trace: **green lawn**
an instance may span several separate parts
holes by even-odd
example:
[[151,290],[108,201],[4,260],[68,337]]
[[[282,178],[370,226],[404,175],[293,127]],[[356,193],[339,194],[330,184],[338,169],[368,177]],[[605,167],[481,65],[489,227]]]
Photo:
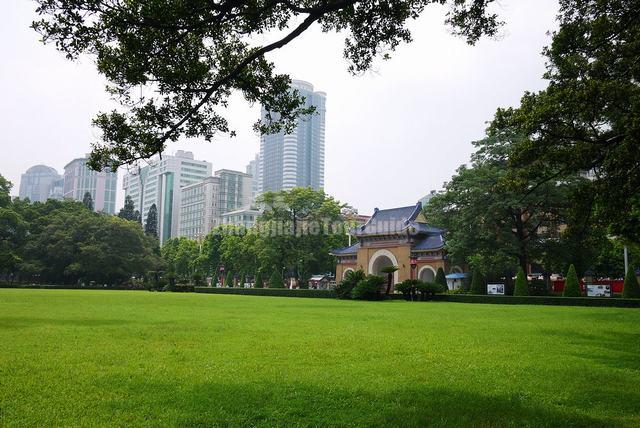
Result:
[[640,426],[640,310],[633,309],[392,302],[359,302],[312,299],[111,291],[0,290],[0,426],[102,425],[135,426],[467,426]]

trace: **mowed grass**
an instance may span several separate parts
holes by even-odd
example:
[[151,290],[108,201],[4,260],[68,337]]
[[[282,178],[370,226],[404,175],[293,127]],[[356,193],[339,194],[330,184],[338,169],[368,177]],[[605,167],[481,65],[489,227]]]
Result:
[[387,426],[640,426],[640,311],[633,309],[489,305],[444,303],[368,302],[243,296],[102,291],[0,290],[0,426]]

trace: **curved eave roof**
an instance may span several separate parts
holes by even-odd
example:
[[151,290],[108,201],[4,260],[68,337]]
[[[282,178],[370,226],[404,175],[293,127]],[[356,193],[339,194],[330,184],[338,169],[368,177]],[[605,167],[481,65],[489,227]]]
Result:
[[360,244],[359,242],[351,246],[331,250],[329,254],[335,256],[337,256],[356,255],[359,248],[360,248]]

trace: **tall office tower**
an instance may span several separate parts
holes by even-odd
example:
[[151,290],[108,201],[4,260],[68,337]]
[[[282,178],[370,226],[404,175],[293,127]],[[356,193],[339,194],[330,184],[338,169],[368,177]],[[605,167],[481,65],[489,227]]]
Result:
[[194,159],[193,153],[180,150],[174,155],[165,155],[151,159],[148,165],[126,174],[124,178],[123,188],[126,196],[130,196],[133,200],[135,208],[141,212],[143,223],[145,223],[150,207],[155,203],[158,213],[158,236],[162,244],[171,237],[178,236],[179,226],[179,212],[181,205],[181,188],[199,182],[211,175],[212,167],[211,163]]
[[237,171],[223,169],[215,172],[215,176],[206,178],[200,181],[181,188],[181,202],[179,220],[179,236],[185,236],[192,239],[201,239],[214,228],[222,223],[222,214],[249,207],[251,203],[252,183],[251,175]]
[[93,202],[95,211],[111,214],[115,214],[115,206],[117,186],[117,173],[114,171],[106,170],[98,172],[90,169],[86,164],[88,157],[74,159],[64,167],[64,178],[63,197],[67,199],[73,199],[81,202],[87,192],[91,195]]
[[249,163],[246,167],[246,173],[252,175],[252,187],[251,204],[255,203],[256,198],[258,194],[259,186],[259,163],[260,161],[259,154],[256,154],[255,158],[249,162]]
[[51,167],[43,165],[37,165],[28,169],[25,173],[21,175],[19,194],[20,199],[24,199],[28,198],[31,202],[45,202],[51,195],[55,183],[61,179],[61,177],[55,169]]
[[[308,82],[293,80],[290,88],[298,90],[299,94],[305,98],[305,106],[316,106],[315,114],[300,117],[294,131],[290,134],[279,133],[261,136],[259,176],[260,181],[259,192],[275,191],[297,187],[310,187],[314,189],[322,189],[324,185],[324,153],[325,131],[325,110],[326,94],[322,92],[314,92],[313,86]],[[266,120],[267,111],[262,108],[262,119]]]

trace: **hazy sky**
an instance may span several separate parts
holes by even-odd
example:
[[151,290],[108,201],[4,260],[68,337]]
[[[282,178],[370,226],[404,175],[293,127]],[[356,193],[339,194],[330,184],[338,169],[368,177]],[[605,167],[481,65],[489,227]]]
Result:
[[[524,90],[540,90],[547,84],[540,78],[545,69],[541,49],[550,41],[546,31],[556,28],[557,0],[501,0],[497,9],[507,24],[497,40],[484,39],[475,46],[467,46],[464,41],[449,34],[443,24],[445,8],[430,6],[420,19],[411,24],[415,42],[399,48],[390,61],[379,61],[371,72],[361,76],[347,74],[347,63],[342,57],[343,38],[335,34],[326,35],[314,29],[270,57],[276,62],[278,71],[312,83],[316,89],[327,93],[325,191],[368,215],[376,206],[381,208],[413,204],[431,189],[440,189],[462,163],[467,162],[472,151],[471,141],[482,138],[485,127],[498,106],[516,106]],[[0,173],[14,183],[13,194],[17,195],[21,173],[31,166],[42,163],[62,171],[67,162],[88,152],[90,143],[98,134],[91,126],[91,119],[101,110],[109,108],[110,102],[104,91],[104,81],[95,71],[92,58],[86,57],[79,62],[69,62],[51,45],[43,46],[29,25],[36,18],[34,2],[22,0],[10,0],[3,4],[0,19]],[[231,139],[221,135],[212,143],[194,140],[171,144],[165,152],[172,153],[179,149],[192,150],[197,158],[212,162],[214,170],[224,168],[243,170],[259,149],[259,136],[253,133],[251,126],[259,116],[259,106],[250,106],[239,98],[234,100],[226,113],[239,136]],[[124,196],[120,181],[117,207],[121,207]]]

